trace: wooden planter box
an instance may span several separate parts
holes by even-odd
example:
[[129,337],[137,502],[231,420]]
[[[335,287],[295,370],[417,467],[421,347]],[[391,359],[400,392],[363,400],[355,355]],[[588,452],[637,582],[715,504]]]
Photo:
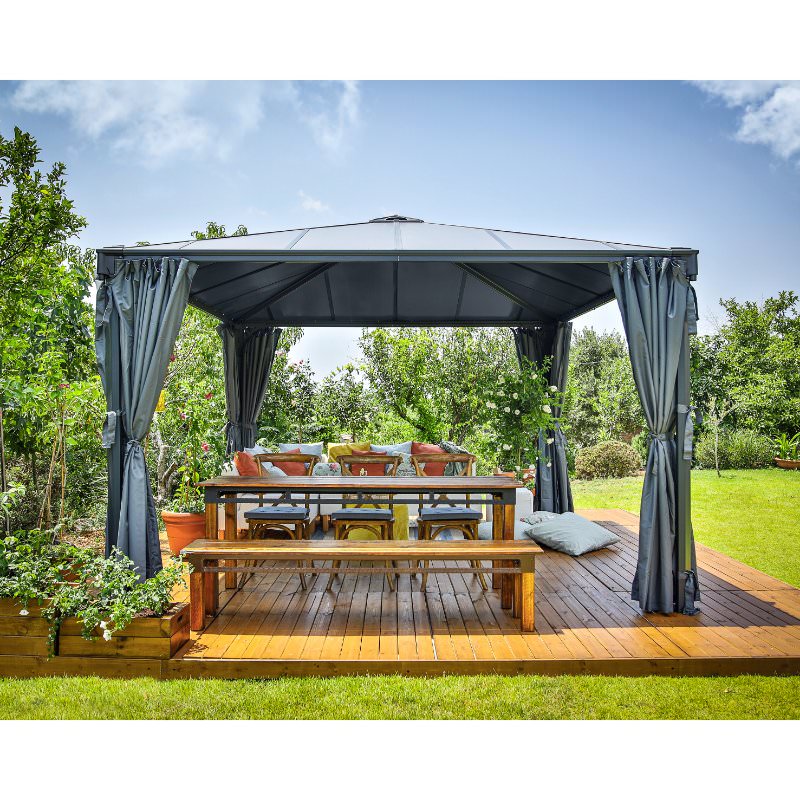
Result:
[[31,656],[48,656],[48,646],[49,622],[41,616],[42,608],[37,604],[32,603],[28,605],[28,615],[19,615],[24,606],[16,600],[11,598],[0,598],[0,655]]
[[176,603],[160,617],[134,619],[124,631],[114,633],[110,640],[103,639],[101,630],[95,630],[98,638],[93,640],[84,639],[81,634],[82,624],[77,618],[68,618],[62,621],[59,633],[57,651],[59,656],[141,658],[170,659],[189,639],[189,603]]

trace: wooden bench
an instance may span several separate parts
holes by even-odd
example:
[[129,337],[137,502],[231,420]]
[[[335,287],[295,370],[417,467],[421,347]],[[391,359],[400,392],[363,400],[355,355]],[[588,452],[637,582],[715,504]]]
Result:
[[[543,551],[534,541],[439,541],[400,540],[396,541],[321,540],[307,541],[235,541],[199,539],[186,546],[181,553],[194,569],[190,577],[190,626],[192,631],[203,630],[207,610],[215,612],[216,597],[212,596],[217,573],[261,572],[365,574],[380,573],[418,574],[422,571],[419,566],[387,567],[387,562],[449,562],[493,561],[501,566],[481,567],[479,571],[500,573],[503,581],[512,581],[512,616],[520,618],[523,631],[534,631],[534,586],[535,556]],[[437,573],[474,573],[478,571],[471,565],[429,566],[423,571]],[[375,562],[374,567],[354,566],[342,567],[301,565],[308,561],[319,562],[324,561]],[[280,565],[240,566],[237,561],[280,561]]]

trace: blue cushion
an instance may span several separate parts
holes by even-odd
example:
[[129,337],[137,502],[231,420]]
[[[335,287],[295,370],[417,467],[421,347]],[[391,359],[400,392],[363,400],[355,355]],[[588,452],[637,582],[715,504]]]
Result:
[[385,521],[390,520],[394,517],[391,509],[368,508],[345,508],[334,511],[330,514],[331,519],[350,520],[381,520]]
[[532,522],[526,534],[539,544],[573,556],[578,556],[619,542],[619,537],[603,527],[572,512],[543,516],[543,512],[538,512],[524,519]]
[[424,521],[449,520],[475,520],[482,519],[482,512],[476,509],[469,508],[458,506],[440,506],[431,508],[425,508],[419,513],[418,518]]
[[264,506],[247,511],[243,514],[245,519],[261,519],[266,520],[275,519],[306,520],[309,515],[309,511],[305,507],[282,506]]

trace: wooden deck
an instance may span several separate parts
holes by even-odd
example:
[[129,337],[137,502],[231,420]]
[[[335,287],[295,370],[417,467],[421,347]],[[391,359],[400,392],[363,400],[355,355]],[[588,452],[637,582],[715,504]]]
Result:
[[618,545],[577,559],[550,551],[536,559],[536,633],[522,634],[517,620],[501,609],[497,592],[483,593],[474,576],[432,575],[423,595],[418,578],[402,575],[396,592],[389,592],[381,575],[343,576],[329,593],[324,591],[327,576],[321,575],[303,592],[295,575],[259,575],[241,590],[223,594],[221,613],[165,666],[170,674],[226,677],[301,674],[395,673],[420,674],[502,672],[507,673],[681,674],[800,673],[800,591],[706,547],[697,546],[702,597],[701,612],[695,616],[642,614],[629,596],[636,561],[637,517],[626,512],[604,510],[583,513],[611,528],[622,538]]
[[580,512],[613,529],[621,538],[619,545],[575,559],[548,550],[536,559],[536,632],[521,633],[519,621],[500,608],[498,592],[482,592],[475,577],[456,574],[430,575],[426,593],[421,593],[419,577],[402,575],[396,592],[389,592],[382,575],[347,575],[335,583],[333,592],[325,592],[326,574],[309,583],[309,591],[301,591],[297,576],[261,574],[242,589],[222,592],[220,614],[171,658],[55,656],[0,655],[0,675],[99,675],[111,677],[151,676],[157,678],[208,677],[224,678],[397,673],[412,675],[432,675],[448,673],[658,675],[800,674],[800,591],[700,544],[697,549],[702,599],[697,616],[642,614],[629,595],[636,562],[638,519],[623,511]]

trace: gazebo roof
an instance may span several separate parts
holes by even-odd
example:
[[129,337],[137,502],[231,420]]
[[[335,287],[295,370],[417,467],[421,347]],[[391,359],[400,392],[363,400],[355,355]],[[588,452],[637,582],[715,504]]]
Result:
[[677,257],[685,260],[688,276],[695,277],[697,251],[683,247],[660,247],[424,222],[414,218],[395,215],[357,223],[132,247],[110,247],[98,251],[98,276],[113,274],[117,260],[150,257],[188,258],[199,265],[191,288],[190,303],[225,321],[253,325],[344,326],[429,325],[522,325],[569,320],[614,298],[607,264],[631,256]]

